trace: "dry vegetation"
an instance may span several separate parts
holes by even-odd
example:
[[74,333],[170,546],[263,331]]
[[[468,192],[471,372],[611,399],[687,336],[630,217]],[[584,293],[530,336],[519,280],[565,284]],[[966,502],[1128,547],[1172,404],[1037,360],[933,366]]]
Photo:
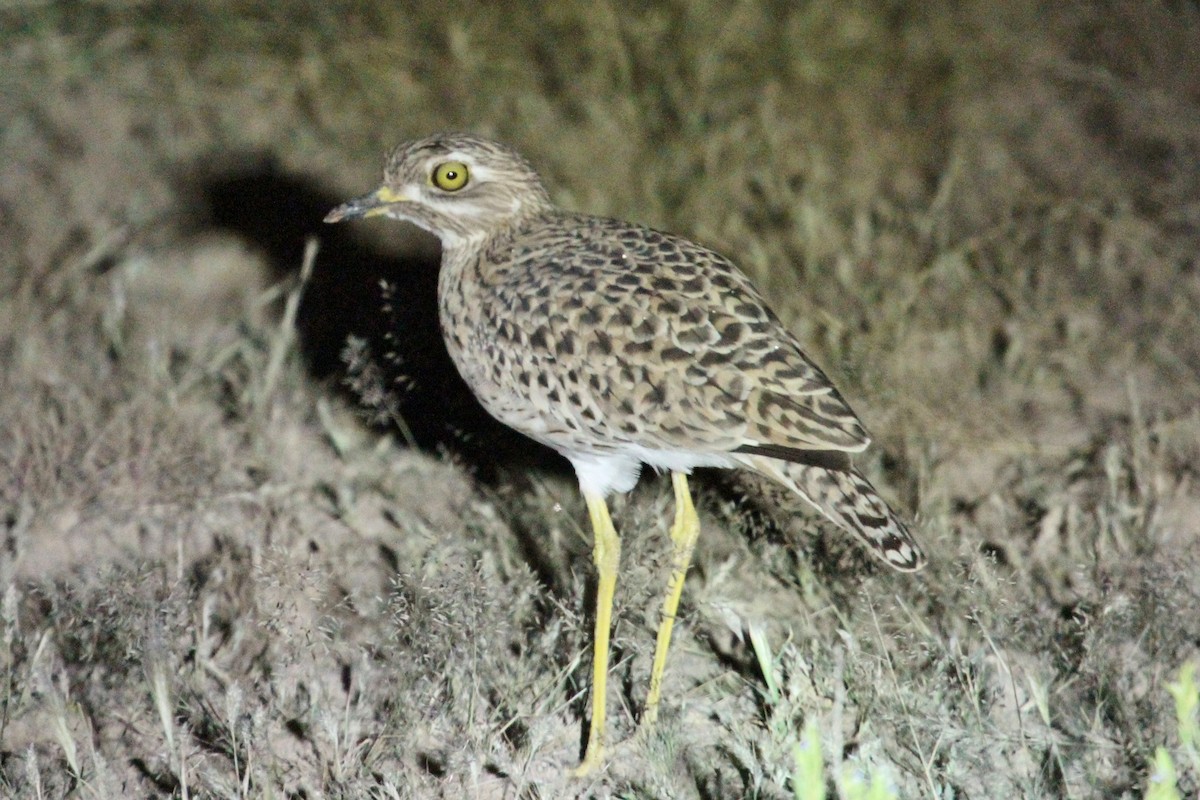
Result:
[[[0,531],[0,795],[7,797],[810,797],[796,744],[819,742],[829,792],[847,798],[871,775],[902,798],[1141,797],[1158,747],[1174,755],[1179,796],[1197,796],[1200,773],[1168,687],[1200,650],[1200,13],[1194,3],[766,2],[488,4],[95,1],[5,3],[0,9]],[[617,601],[611,767],[592,781],[569,780],[585,728],[591,566],[584,511],[564,466],[487,422],[440,351],[433,306],[434,243],[396,225],[323,229],[319,217],[336,201],[372,187],[386,145],[446,127],[480,130],[510,140],[540,166],[561,204],[679,230],[736,256],[864,416],[880,443],[864,466],[915,518],[932,563],[916,578],[884,573],[834,530],[734,477],[700,481],[704,533],[684,599],[659,730],[635,739],[667,551],[668,485],[647,477],[616,514],[627,541]],[[301,287],[307,236],[321,241]],[[380,414],[365,420],[354,389]]]

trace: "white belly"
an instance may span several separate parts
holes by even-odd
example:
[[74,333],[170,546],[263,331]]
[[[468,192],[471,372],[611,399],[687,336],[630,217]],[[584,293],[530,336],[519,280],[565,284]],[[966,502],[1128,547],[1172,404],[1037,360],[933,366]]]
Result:
[[733,458],[726,454],[700,454],[676,451],[654,450],[626,444],[618,452],[604,454],[560,452],[572,462],[583,494],[605,497],[611,493],[623,493],[631,490],[637,481],[643,463],[659,472],[666,471],[690,474],[695,467],[731,468],[737,466]]

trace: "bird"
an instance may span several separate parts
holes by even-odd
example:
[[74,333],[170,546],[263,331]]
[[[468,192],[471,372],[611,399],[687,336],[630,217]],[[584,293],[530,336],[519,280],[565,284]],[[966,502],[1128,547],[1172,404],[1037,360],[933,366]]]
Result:
[[437,283],[439,323],[451,360],[484,409],[501,422],[564,456],[573,466],[590,519],[597,586],[592,649],[591,717],[584,754],[574,774],[585,775],[605,764],[606,687],[612,607],[622,545],[608,511],[607,498],[633,489],[643,465],[671,475],[675,504],[670,575],[663,601],[642,726],[655,725],[670,641],[683,586],[701,528],[687,479],[695,468],[745,468],[781,484],[858,540],[866,550],[897,571],[916,571],[926,559],[905,523],[852,464],[852,456],[867,449],[871,438],[847,402],[736,265],[727,257],[683,237],[628,222],[557,208],[536,169],[511,146],[480,135],[446,131],[401,144],[388,154],[380,187],[329,211],[326,223],[381,216],[414,224],[440,239],[442,251]]

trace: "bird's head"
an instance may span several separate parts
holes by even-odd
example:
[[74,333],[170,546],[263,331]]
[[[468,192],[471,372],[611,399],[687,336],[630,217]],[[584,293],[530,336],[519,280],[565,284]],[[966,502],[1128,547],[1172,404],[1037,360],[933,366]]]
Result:
[[443,133],[399,145],[387,158],[382,185],[372,193],[339,205],[324,218],[326,222],[381,215],[414,223],[440,237],[445,245],[486,237],[510,226],[521,219],[550,207],[550,201],[539,177],[530,164],[512,149],[498,142],[471,134]]

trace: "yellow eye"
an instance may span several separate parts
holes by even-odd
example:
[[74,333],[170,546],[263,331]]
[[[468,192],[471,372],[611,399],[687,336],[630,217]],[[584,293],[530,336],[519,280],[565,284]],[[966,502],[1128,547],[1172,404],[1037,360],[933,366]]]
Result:
[[453,192],[461,189],[467,184],[469,179],[468,169],[465,163],[452,161],[441,163],[434,168],[431,178],[434,185],[438,188],[448,192]]

